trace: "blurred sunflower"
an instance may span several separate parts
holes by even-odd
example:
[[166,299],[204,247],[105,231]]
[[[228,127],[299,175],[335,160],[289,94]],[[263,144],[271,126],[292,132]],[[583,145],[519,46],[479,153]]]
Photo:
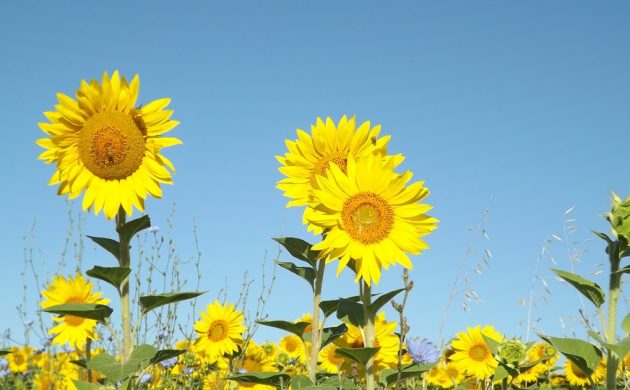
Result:
[[148,194],[160,199],[162,194],[160,183],[172,184],[171,174],[164,166],[174,171],[173,164],[160,153],[160,149],[182,143],[178,138],[159,137],[176,127],[179,122],[171,120],[172,110],[164,110],[171,100],[167,98],[156,100],[142,107],[135,107],[139,89],[139,79],[137,74],[129,84],[116,70],[110,78],[105,71],[101,83],[93,79],[89,84],[84,79],[76,93],[76,100],[62,93],[56,94],[59,101],[54,111],[43,113],[50,122],[42,122],[38,125],[48,137],[36,140],[37,144],[46,149],[38,158],[48,163],[56,163],[57,169],[48,183],[51,185],[59,184],[58,194],[75,198],[85,191],[82,203],[84,211],[93,207],[96,215],[102,210],[110,220],[122,208],[128,214],[132,214],[132,207],[142,211]]
[[[573,386],[578,386],[582,387],[590,385],[588,377],[585,372],[572,362],[567,359],[564,364],[565,376],[566,381]],[[603,384],[606,377],[606,360],[602,357],[590,378],[596,384]]]
[[335,344],[329,344],[324,348],[320,351],[318,359],[320,369],[327,373],[332,374],[337,374],[341,366],[344,362],[343,357],[337,356],[334,351],[338,348]]
[[196,322],[194,327],[196,332],[199,333],[196,343],[197,347],[205,351],[211,361],[215,361],[220,357],[227,354],[232,354],[238,351],[239,347],[243,342],[243,334],[247,328],[243,325],[244,319],[243,314],[234,309],[234,304],[225,305],[221,305],[218,300],[207,306],[207,312],[201,312],[202,319]]
[[312,202],[305,212],[305,219],[310,223],[320,227],[327,232],[323,240],[312,247],[329,262],[339,258],[337,275],[354,259],[355,281],[362,279],[368,284],[379,282],[382,268],[388,269],[391,264],[400,264],[406,268],[414,268],[406,253],[419,254],[429,246],[420,238],[436,228],[437,220],[424,214],[432,207],[419,202],[430,193],[420,181],[407,186],[412,177],[412,173],[408,171],[400,175],[394,172],[395,159],[384,161],[381,156],[367,155],[359,159],[348,158],[346,172],[334,164],[329,167],[326,176],[316,176],[319,189],[313,190]]
[[[108,304],[109,300],[101,297],[102,292],[93,292],[93,287],[91,283],[84,278],[82,274],[77,273],[75,278],[69,277],[67,279],[59,275],[53,278],[53,280],[42,293],[46,299],[39,304],[44,309],[57,305],[71,303],[94,304]],[[93,339],[98,339],[97,335],[94,331],[97,324],[96,320],[88,319],[70,315],[60,317],[53,317],[53,321],[59,324],[49,330],[49,334],[55,335],[51,343],[61,345],[68,343],[72,346],[82,348],[88,338]]]
[[289,358],[297,360],[301,362],[306,362],[306,351],[305,344],[300,337],[294,334],[290,334],[282,338],[279,343],[280,351],[285,353]]
[[484,379],[489,377],[494,374],[498,364],[486,342],[484,336],[499,342],[503,341],[503,336],[499,333],[491,326],[486,326],[482,329],[478,326],[474,328],[467,328],[467,332],[461,332],[457,335],[457,339],[453,340],[451,344],[455,352],[449,357],[455,365],[466,373],[473,376],[478,379]]
[[10,348],[10,353],[6,355],[8,363],[8,369],[13,373],[24,373],[28,370],[29,366],[29,361],[33,355],[33,351],[31,347],[27,346],[19,347],[14,346]]

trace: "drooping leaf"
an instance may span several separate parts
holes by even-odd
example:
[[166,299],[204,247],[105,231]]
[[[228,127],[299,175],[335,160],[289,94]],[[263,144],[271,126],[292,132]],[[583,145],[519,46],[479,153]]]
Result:
[[131,269],[127,267],[107,267],[95,266],[86,272],[87,275],[94,278],[102,280],[119,289],[122,283],[127,277],[130,273]]
[[380,348],[368,347],[362,348],[338,348],[334,351],[336,355],[346,357],[351,359],[365,366],[370,359],[378,352]]
[[366,321],[362,305],[356,302],[343,298],[339,300],[337,311],[337,318],[342,321],[354,325],[358,327],[363,327],[366,323]]
[[397,289],[381,295],[373,301],[370,305],[370,312],[374,314],[376,314],[378,310],[379,310],[392,299],[398,294],[403,291],[404,291],[404,287],[403,289]]
[[278,320],[272,321],[255,321],[262,325],[272,327],[286,331],[294,334],[303,339],[304,332],[307,327],[312,324],[308,322],[299,322],[295,323],[291,322]]
[[176,357],[186,352],[186,350],[170,349],[167,349],[163,350],[158,350],[154,356],[150,361],[149,364],[152,365],[156,364],[163,361]]
[[566,271],[555,269],[550,269],[558,276],[572,285],[598,308],[605,302],[605,294],[599,285],[580,276]]
[[609,236],[604,233],[598,231],[592,230],[593,233],[603,240],[607,242],[608,246],[609,245],[613,243],[613,241]]
[[100,372],[104,374],[111,383],[116,383],[128,377],[136,372],[142,367],[148,365],[158,351],[152,345],[143,344],[134,348],[128,360],[124,363],[118,362],[109,354],[103,353],[96,356],[87,362],[87,367]]
[[276,264],[289,271],[302,278],[307,281],[310,285],[313,290],[314,288],[314,283],[316,276],[316,271],[311,267],[300,267],[291,262],[276,262]]
[[129,243],[135,234],[151,226],[150,219],[148,215],[143,216],[138,218],[127,222],[121,228],[117,229],[121,237],[121,240]]
[[147,312],[161,306],[178,302],[189,299],[195,298],[205,293],[206,292],[172,292],[156,295],[151,295],[143,296],[139,298],[140,304],[142,308],[143,313]]
[[87,237],[100,246],[109,252],[118,260],[120,259],[120,245],[118,241],[109,238],[101,237],[88,236]]
[[277,242],[281,244],[292,256],[300,260],[307,262],[312,268],[316,267],[317,260],[317,256],[318,252],[311,249],[312,245],[305,241],[298,238],[288,237],[281,237],[279,238],[272,238]]
[[[328,317],[336,312],[337,310],[340,299],[337,299],[333,300],[325,300],[320,302],[320,308],[323,312],[325,317]],[[353,297],[343,298],[344,299],[354,302],[359,302],[361,297],[357,296],[351,296]]]
[[287,384],[290,383],[290,376],[287,374],[279,372],[247,372],[249,373],[244,373],[232,375],[227,378],[228,379],[243,383],[253,383],[279,387],[283,384]]
[[113,313],[113,309],[105,305],[99,304],[75,303],[69,303],[65,304],[55,305],[38,311],[56,314],[61,316],[70,315],[77,317],[85,318],[95,320],[104,323],[108,317]]
[[566,358],[578,366],[586,375],[591,376],[601,359],[602,353],[600,349],[590,343],[579,339],[569,338],[562,338],[540,335],[538,336],[553,346],[558,351],[563,354]]

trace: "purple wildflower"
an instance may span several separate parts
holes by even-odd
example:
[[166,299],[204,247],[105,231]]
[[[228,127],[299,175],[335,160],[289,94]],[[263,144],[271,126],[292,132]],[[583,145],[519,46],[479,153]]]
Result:
[[406,340],[408,354],[413,358],[414,363],[419,364],[430,364],[434,363],[439,360],[440,354],[436,346],[425,338],[421,339],[417,338],[411,338]]

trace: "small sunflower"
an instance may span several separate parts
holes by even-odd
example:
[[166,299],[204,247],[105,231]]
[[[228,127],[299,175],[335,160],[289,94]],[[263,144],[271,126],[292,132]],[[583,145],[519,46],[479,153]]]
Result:
[[282,338],[279,344],[280,350],[286,354],[290,358],[302,362],[306,362],[306,350],[305,345],[301,338],[294,334],[290,334]]
[[500,343],[503,338],[492,326],[486,326],[482,329],[478,326],[474,328],[467,328],[467,332],[462,332],[457,335],[457,339],[453,340],[451,344],[455,352],[450,358],[454,364],[468,374],[473,376],[478,379],[485,379],[493,375],[499,363],[495,359],[483,336],[490,338]]
[[305,212],[305,217],[308,222],[321,228],[327,232],[324,239],[313,247],[328,262],[339,259],[337,275],[353,260],[356,273],[355,281],[362,279],[368,284],[379,282],[382,268],[388,269],[391,264],[398,264],[411,269],[413,265],[406,253],[419,254],[429,246],[420,238],[436,228],[437,220],[424,214],[432,207],[419,202],[430,193],[420,181],[407,186],[412,177],[412,173],[408,171],[400,175],[394,172],[395,162],[393,158],[384,162],[382,157],[374,155],[367,155],[359,159],[349,158],[347,162],[347,170],[343,171],[336,165],[331,165],[326,176],[317,176],[319,188],[313,191],[312,202]]
[[13,373],[26,373],[29,367],[29,361],[33,355],[33,351],[31,347],[27,346],[19,347],[14,346],[10,348],[10,353],[6,357],[8,362],[8,366],[9,370]]
[[[93,304],[108,304],[109,300],[101,297],[102,292],[93,292],[93,285],[78,272],[74,278],[71,277],[65,278],[59,275],[53,278],[52,283],[41,293],[46,299],[39,304],[43,308],[48,308],[56,305],[72,303]],[[63,345],[67,343],[78,348],[82,348],[88,338],[93,339],[97,339],[97,335],[94,330],[97,324],[96,320],[88,319],[70,315],[60,317],[53,317],[53,321],[58,324],[49,330],[49,334],[54,335],[53,344]]]
[[139,79],[136,74],[129,84],[116,70],[110,78],[105,71],[101,83],[93,79],[90,83],[83,80],[76,94],[76,99],[61,93],[56,94],[59,101],[54,111],[43,113],[50,122],[39,123],[39,127],[49,137],[36,140],[37,144],[46,149],[38,158],[48,163],[56,163],[57,169],[48,183],[51,185],[59,184],[58,194],[75,198],[85,191],[82,203],[84,211],[93,208],[96,215],[102,210],[110,220],[121,208],[130,215],[133,208],[144,211],[144,201],[148,194],[160,199],[162,194],[160,183],[172,184],[171,173],[165,167],[174,172],[173,164],[160,153],[160,149],[182,143],[178,138],[160,137],[178,125],[178,121],[170,120],[173,111],[165,109],[171,100],[167,98],[156,100],[142,107],[136,105],[139,88]]
[[[581,387],[590,385],[588,377],[579,367],[572,362],[567,359],[564,364],[565,376],[566,380],[570,385],[575,386],[579,386]],[[603,384],[605,380],[606,374],[606,360],[603,358],[601,358],[599,363],[590,377],[593,382],[597,384]]]
[[201,312],[202,320],[195,323],[195,330],[199,335],[196,344],[198,348],[205,350],[210,360],[216,360],[223,355],[235,353],[243,342],[243,334],[247,328],[243,325],[244,319],[243,314],[234,309],[234,304],[225,305],[221,305],[218,300],[207,306],[207,312]]
[[337,374],[340,368],[344,362],[344,358],[336,355],[335,351],[338,347],[334,344],[329,344],[324,348],[320,351],[318,359],[320,369],[327,373],[332,374]]

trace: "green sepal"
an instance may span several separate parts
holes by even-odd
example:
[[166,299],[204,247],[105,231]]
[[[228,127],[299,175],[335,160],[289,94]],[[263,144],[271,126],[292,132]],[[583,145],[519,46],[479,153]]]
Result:
[[279,388],[283,384],[290,384],[290,376],[287,374],[279,372],[249,372],[247,373],[235,374],[227,377],[227,379],[232,380],[243,383],[251,383],[262,384],[270,386],[274,386]]
[[119,261],[120,259],[120,243],[113,239],[102,237],[96,237],[87,235],[87,237],[97,244],[110,253]]
[[334,351],[336,355],[346,357],[351,359],[359,363],[365,367],[368,361],[378,352],[380,348],[368,347],[362,348],[338,348]]
[[135,234],[141,231],[150,227],[151,225],[150,219],[148,215],[143,216],[138,218],[127,222],[121,227],[117,229],[122,241],[129,243]]
[[369,309],[371,313],[376,314],[378,310],[379,310],[399,293],[406,289],[402,288],[385,293],[379,296],[370,304]]
[[605,294],[599,285],[580,276],[566,271],[555,269],[550,269],[558,276],[573,286],[588,299],[598,308],[605,302]]
[[113,309],[108,306],[100,304],[74,303],[69,303],[65,304],[56,305],[43,309],[39,310],[39,312],[45,312],[59,315],[60,316],[70,315],[78,317],[90,319],[98,321],[102,323],[106,322],[107,318],[113,313]]
[[283,330],[294,334],[301,338],[303,338],[304,333],[305,329],[312,323],[306,322],[297,322],[297,323],[285,321],[277,320],[272,321],[255,321],[262,325],[271,327]]
[[276,264],[298,276],[302,278],[308,282],[314,291],[314,284],[316,276],[315,268],[309,267],[300,267],[291,262],[276,262]]
[[127,267],[107,267],[95,266],[86,272],[88,276],[105,281],[116,288],[116,289],[120,289],[121,284],[128,276],[131,272],[131,269]]
[[571,338],[560,338],[541,335],[538,336],[553,346],[557,351],[561,353],[570,361],[575,364],[588,376],[592,375],[600,361],[602,356],[601,350],[594,345],[583,340]]
[[337,318],[343,322],[352,324],[358,327],[363,327],[366,323],[363,307],[361,304],[352,301],[347,299],[341,298],[339,301],[337,309]]
[[145,343],[134,348],[128,360],[124,363],[118,362],[109,354],[103,353],[96,356],[87,362],[87,367],[100,372],[104,374],[109,381],[115,383],[127,378],[136,372],[142,367],[148,365],[155,356],[158,351],[152,346]]
[[154,357],[150,359],[149,365],[153,365],[165,360],[167,360],[178,356],[186,352],[186,350],[170,349],[166,349],[164,350],[159,350],[155,353]]
[[344,299],[353,302],[360,302],[360,296],[352,296],[352,297],[321,301],[319,305],[320,308],[323,312],[325,317],[328,317],[336,312],[339,304],[340,299]]
[[149,295],[143,296],[139,298],[141,308],[143,313],[147,313],[149,311],[161,306],[178,302],[189,299],[195,298],[205,293],[206,292],[172,292],[156,295]]
[[316,268],[317,259],[318,251],[311,250],[312,246],[313,245],[301,239],[292,237],[281,237],[279,238],[272,238],[277,242],[283,246],[294,258],[307,262],[312,268]]

